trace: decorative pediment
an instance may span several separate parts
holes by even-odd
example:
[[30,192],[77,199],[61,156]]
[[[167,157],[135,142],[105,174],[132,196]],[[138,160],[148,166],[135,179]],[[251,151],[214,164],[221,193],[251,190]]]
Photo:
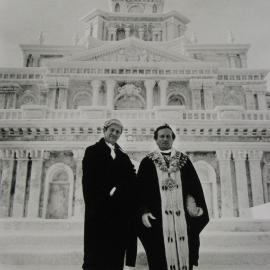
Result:
[[82,53],[63,59],[65,61],[89,61],[112,62],[199,62],[195,60],[179,54],[169,52],[162,47],[157,44],[143,41],[136,38],[129,38],[122,41],[114,42],[108,42],[108,44],[89,50],[86,52]]
[[163,55],[155,53],[151,51],[137,47],[131,46],[133,47],[125,48],[121,48],[113,52],[109,52],[99,56],[95,56],[87,60],[90,61],[101,61],[116,62],[114,61],[121,62],[167,62],[167,61],[171,62],[175,62],[175,59],[167,57]]

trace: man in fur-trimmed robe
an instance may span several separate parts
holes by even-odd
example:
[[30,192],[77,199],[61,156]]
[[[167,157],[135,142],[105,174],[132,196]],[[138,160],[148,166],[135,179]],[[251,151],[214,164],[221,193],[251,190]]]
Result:
[[135,211],[135,186],[136,176],[134,168],[127,154],[123,152],[119,145],[116,143],[122,133],[123,127],[122,123],[116,119],[111,119],[105,122],[103,131],[105,136],[97,143],[88,147],[85,152],[83,160],[83,172],[82,183],[85,206],[84,247],[84,260],[82,268],[85,270],[123,270],[125,253],[126,253],[126,264],[130,269],[134,269],[137,250],[136,234],[134,232],[132,219]]
[[191,162],[187,156],[171,147],[176,136],[172,129],[166,124],[157,128],[154,134],[154,138],[158,147],[156,151],[150,153],[143,159],[139,167],[138,174],[138,188],[140,203],[140,213],[141,219],[138,235],[145,249],[148,261],[149,270],[189,270],[193,269],[193,265],[198,265],[199,251],[199,235],[209,220],[208,213],[201,184],[194,168]]

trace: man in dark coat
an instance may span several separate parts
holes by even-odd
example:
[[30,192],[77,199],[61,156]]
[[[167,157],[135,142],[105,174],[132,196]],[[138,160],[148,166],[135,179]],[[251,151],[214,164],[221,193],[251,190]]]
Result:
[[[84,262],[82,268],[86,270],[123,270],[124,259],[126,248],[131,245],[126,240],[132,238],[134,244],[132,245],[133,253],[136,252],[136,238],[126,237],[130,230],[130,224],[132,216],[135,211],[135,202],[134,188],[136,177],[134,168],[127,154],[123,152],[119,145],[116,143],[122,133],[123,127],[120,121],[116,119],[112,119],[105,122],[104,127],[104,137],[100,141],[86,149],[83,161],[83,176],[82,181],[85,204],[84,250]],[[134,260],[131,260],[133,264],[135,264]]]
[[157,150],[147,155],[141,162],[138,172],[138,189],[140,201],[140,208],[141,222],[139,228],[139,237],[145,249],[149,266],[149,270],[189,270],[193,269],[193,265],[198,265],[199,251],[199,234],[209,221],[208,213],[201,184],[194,168],[191,162],[187,156],[171,147],[176,136],[172,129],[167,124],[157,128],[154,134],[154,138],[158,146]]

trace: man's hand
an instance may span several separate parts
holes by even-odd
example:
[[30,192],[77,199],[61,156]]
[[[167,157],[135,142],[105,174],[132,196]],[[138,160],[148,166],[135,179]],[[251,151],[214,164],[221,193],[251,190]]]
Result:
[[110,196],[113,196],[116,190],[116,187],[113,187],[110,192],[110,194],[109,192]]
[[187,210],[190,216],[193,217],[198,217],[202,215],[203,214],[203,210],[200,206],[199,208],[196,203],[194,198],[192,196],[188,195],[187,198]]
[[157,219],[150,213],[146,213],[142,215],[142,221],[145,227],[149,228],[152,227],[151,222],[150,224],[149,218],[153,219]]

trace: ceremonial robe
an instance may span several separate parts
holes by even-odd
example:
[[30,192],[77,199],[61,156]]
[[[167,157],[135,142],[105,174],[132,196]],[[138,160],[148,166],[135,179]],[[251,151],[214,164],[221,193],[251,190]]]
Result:
[[[138,188],[140,204],[140,213],[141,217],[145,213],[152,213],[156,219],[151,221],[153,227],[147,228],[141,224],[139,232],[139,236],[144,244],[148,257],[153,265],[149,267],[155,270],[163,269],[167,270],[164,241],[168,241],[164,238],[162,217],[165,215],[162,212],[162,203],[160,189],[160,185],[161,181],[158,177],[157,169],[153,160],[147,155],[142,161],[139,167],[138,174]],[[187,156],[181,153],[180,158],[180,162],[181,166],[180,170],[182,189],[183,206],[185,214],[188,240],[189,264],[190,269],[194,265],[198,265],[200,240],[199,235],[208,222],[209,218],[202,187],[197,174],[191,162]],[[193,197],[198,207],[199,207],[203,210],[203,214],[197,217],[193,217],[188,214],[187,207],[187,199],[188,195]],[[150,236],[153,231],[154,237]],[[151,240],[154,244],[149,243]],[[150,258],[154,256],[156,258]]]

